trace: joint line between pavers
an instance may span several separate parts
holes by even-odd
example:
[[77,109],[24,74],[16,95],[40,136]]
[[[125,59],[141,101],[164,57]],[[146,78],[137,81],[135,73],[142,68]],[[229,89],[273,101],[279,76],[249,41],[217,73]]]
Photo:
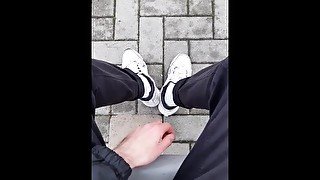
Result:
[[217,40],[219,39],[207,38],[167,38],[163,39],[166,40],[171,41],[169,40],[174,41],[180,41],[195,40]]
[[161,53],[163,53],[162,60],[162,85],[165,81],[165,77],[166,77],[165,73],[164,60],[165,52],[164,54],[165,46],[165,41],[164,43],[165,35],[165,17],[162,17],[163,29],[163,36],[162,41],[163,45],[162,43],[162,48],[163,52]]
[[[111,129],[110,125],[111,123],[110,124],[111,120],[111,115],[109,116],[109,120],[108,133],[108,142],[105,143],[109,143],[110,139],[110,135]],[[110,110],[111,110],[111,109],[110,108]]]
[[204,61],[202,62],[192,62],[192,64],[214,64],[219,62],[211,62],[213,61],[209,62]]
[[138,114],[138,100],[136,100],[135,103],[135,114]]
[[138,0],[138,34],[137,49],[140,54],[140,47],[139,49],[140,39],[140,0]]
[[116,17],[116,0],[114,0],[114,11],[113,24],[113,41],[115,38],[115,31],[116,33],[115,29]]
[[188,41],[188,40],[192,41],[196,41],[209,40],[228,40],[228,38],[215,38],[217,39],[211,38],[166,38],[163,40],[168,41]]
[[214,0],[211,1],[212,9],[212,30],[213,38],[215,38],[215,28],[214,24],[215,20],[215,11],[214,4],[215,6]]
[[115,40],[109,39],[100,40],[94,39],[96,40],[91,40],[96,42],[109,41],[132,41],[136,42],[138,40],[134,39],[119,39]]
[[190,40],[187,40],[188,51],[188,55],[190,58],[191,49],[190,44]]
[[189,144],[194,143],[197,141],[191,140],[174,140],[173,143],[191,143]]
[[99,19],[106,18],[114,18],[114,16],[91,16],[91,18]]
[[188,12],[190,11],[189,8],[189,4],[190,2],[189,1],[191,0],[187,0],[187,15],[191,14]]
[[170,115],[170,117],[173,116],[171,117],[176,116],[197,116],[201,115],[205,116],[209,116],[209,114],[172,114],[174,115]]
[[[188,56],[190,57],[191,60],[190,52],[191,54],[190,40],[187,40]],[[190,109],[188,109],[188,114],[190,114]]]
[[140,17],[212,17],[211,13],[210,15],[140,15]]
[[150,65],[162,65],[162,63],[156,62],[148,62],[145,64]]

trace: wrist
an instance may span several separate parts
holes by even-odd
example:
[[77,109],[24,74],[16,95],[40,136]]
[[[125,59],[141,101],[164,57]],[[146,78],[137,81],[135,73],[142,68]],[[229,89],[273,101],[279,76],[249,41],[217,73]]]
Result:
[[117,149],[114,149],[115,154],[116,153],[121,157],[122,157],[125,162],[127,162],[128,165],[129,163],[129,165],[132,170],[135,166],[136,167],[133,160],[128,153],[127,153],[120,148],[115,148]]

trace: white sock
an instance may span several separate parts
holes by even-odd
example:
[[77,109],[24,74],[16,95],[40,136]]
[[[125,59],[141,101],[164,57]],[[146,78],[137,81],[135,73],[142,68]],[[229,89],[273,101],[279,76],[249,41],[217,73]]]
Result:
[[168,86],[167,87],[165,94],[165,103],[169,106],[178,106],[174,103],[173,96],[173,89],[175,85],[174,83],[170,82]]
[[142,81],[144,86],[144,94],[142,98],[144,98],[148,97],[151,90],[151,87],[149,81],[142,75],[138,75]]

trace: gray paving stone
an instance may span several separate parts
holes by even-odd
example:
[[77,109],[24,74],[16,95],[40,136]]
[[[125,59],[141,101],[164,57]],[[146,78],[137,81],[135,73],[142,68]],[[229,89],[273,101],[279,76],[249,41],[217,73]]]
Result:
[[223,39],[228,38],[228,0],[215,0],[214,6],[215,10],[214,15],[214,38],[216,38]]
[[141,0],[140,5],[140,14],[141,16],[160,15],[186,15],[187,13],[187,0]]
[[92,16],[100,16],[98,17],[105,16],[113,16],[114,14],[114,0],[92,0]]
[[92,40],[109,40],[113,38],[113,19],[111,18],[92,18]]
[[162,87],[163,83],[162,80],[163,82],[163,75],[162,77],[163,72],[162,65],[148,65],[148,71],[149,75],[153,78],[155,82],[157,87],[160,89]]
[[228,56],[228,41],[226,40],[197,40],[195,41],[190,41],[190,55],[192,62],[218,62],[222,60]]
[[178,111],[175,113],[173,114],[178,115],[183,114],[181,115],[189,114],[189,109],[183,108],[184,107],[179,107]]
[[209,110],[203,109],[198,109],[192,108],[194,109],[190,109],[190,114],[198,114],[205,115],[209,114]]
[[138,0],[117,0],[116,3],[116,10],[115,31],[115,39],[133,39],[137,40],[138,38]]
[[174,116],[164,117],[164,121],[169,123],[173,125],[176,135],[175,141],[176,140],[177,141],[181,140],[192,141],[196,141],[200,135],[209,119],[208,116],[198,115],[185,115],[183,116]]
[[118,115],[116,116],[112,116],[110,120],[110,131],[109,146],[112,150],[113,149],[131,132],[136,128],[143,125],[157,120],[162,120],[161,116],[157,115]]
[[130,48],[137,50],[137,41],[106,41],[104,42],[98,41],[96,42],[92,42],[92,58],[96,59],[101,60],[115,64],[121,64],[122,60],[122,56],[125,49]]
[[[145,106],[142,102],[138,101],[138,114],[155,114],[162,115],[158,109],[158,107],[149,107]],[[176,113],[175,114],[175,115],[184,114],[189,114],[189,110],[184,108],[180,107]]]
[[195,74],[201,70],[207,67],[213,65],[211,64],[192,64],[192,74]]
[[189,0],[189,14],[194,15],[212,15],[212,1],[210,0]]
[[95,120],[98,127],[102,135],[105,142],[108,142],[109,140],[109,128],[110,120],[110,116],[95,116]]
[[161,154],[172,155],[187,155],[189,152],[189,143],[173,143]]
[[194,147],[195,143],[193,142],[191,143],[190,144],[190,150]]
[[160,111],[159,111],[157,106],[155,107],[148,107],[144,105],[141,101],[138,101],[138,114],[146,115],[153,114],[161,115]]
[[144,59],[147,63],[160,63],[162,62],[163,52],[163,27],[162,18],[160,17],[141,17],[140,19],[140,23],[139,52]]
[[165,20],[165,38],[187,38],[191,39],[204,38],[211,38],[213,37],[212,28],[212,18],[210,17],[166,17]]
[[110,106],[103,106],[105,107],[96,108],[95,110],[95,114],[98,115],[109,115],[111,110]]
[[135,114],[136,110],[136,102],[134,101],[128,101],[124,102],[117,104],[111,106],[112,112],[111,110],[112,114]]
[[187,41],[164,41],[164,70],[165,78],[166,80],[167,76],[168,69],[172,60],[180,53],[188,54],[188,46]]

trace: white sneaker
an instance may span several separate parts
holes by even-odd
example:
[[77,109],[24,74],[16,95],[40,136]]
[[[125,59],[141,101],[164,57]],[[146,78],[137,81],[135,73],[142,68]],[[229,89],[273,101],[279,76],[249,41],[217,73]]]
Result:
[[146,63],[144,62],[142,57],[141,56],[138,52],[134,50],[129,48],[130,49],[126,49],[123,55],[122,60],[122,68],[127,68],[129,69],[139,76],[143,82],[144,86],[145,93],[146,95],[146,91],[150,93],[145,96],[145,95],[141,98],[139,100],[147,106],[150,107],[154,107],[158,105],[159,104],[159,100],[160,92],[151,76],[149,76]]
[[[172,91],[175,84],[180,80],[191,76],[192,72],[191,65],[191,61],[188,55],[184,54],[178,54],[172,61],[169,68],[168,72],[168,76],[162,88],[161,87],[160,102],[158,108],[161,113],[165,116],[168,116],[174,114],[179,108],[179,106],[175,105],[173,99],[173,91]],[[166,93],[167,88],[170,89],[167,87],[170,87],[171,93],[170,95],[170,92]]]

